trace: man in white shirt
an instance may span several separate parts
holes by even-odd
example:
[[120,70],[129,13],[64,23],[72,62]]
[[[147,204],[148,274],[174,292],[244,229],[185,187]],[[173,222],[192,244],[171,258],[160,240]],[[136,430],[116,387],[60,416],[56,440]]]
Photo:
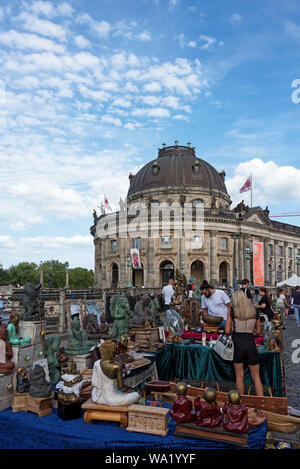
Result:
[[174,297],[174,291],[173,287],[174,281],[173,279],[169,279],[168,285],[164,286],[162,290],[162,295],[164,302],[165,310],[170,309],[170,305],[172,302],[172,297]]
[[201,286],[202,300],[202,307],[204,314],[216,316],[220,316],[224,319],[219,326],[219,328],[225,326],[228,314],[230,314],[231,310],[231,304],[230,300],[228,296],[225,292],[221,290],[217,290],[212,286],[206,283]]

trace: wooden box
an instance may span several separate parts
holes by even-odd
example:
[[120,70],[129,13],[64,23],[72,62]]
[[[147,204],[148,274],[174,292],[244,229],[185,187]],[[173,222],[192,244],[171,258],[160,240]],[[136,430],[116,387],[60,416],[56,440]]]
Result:
[[82,415],[82,411],[81,406],[82,401],[79,401],[71,402],[58,399],[57,415],[63,420],[66,421],[76,419],[80,419]]
[[133,432],[147,433],[155,435],[166,436],[168,432],[168,417],[169,409],[134,404],[129,407],[128,412],[128,425],[127,430]]
[[176,428],[175,435],[182,438],[190,437],[191,438],[202,439],[224,443],[246,448],[248,447],[248,433],[243,434],[239,434],[228,432],[221,426],[216,427],[212,428],[208,427],[202,427],[198,426],[194,423],[177,423]]
[[36,398],[29,395],[28,394],[27,403],[27,411],[30,411],[37,414],[39,417],[43,417],[52,413],[51,403],[53,396],[52,396],[45,398]]
[[18,412],[23,411],[27,412],[27,405],[28,393],[24,392],[25,393],[20,393],[16,391],[14,391],[13,394],[12,407],[12,411],[14,412]]
[[120,427],[124,429],[127,425],[128,406],[111,406],[101,405],[93,402],[91,398],[82,405],[82,409],[85,410],[84,419],[85,423],[91,424],[93,420],[113,421],[120,422]]
[[140,328],[142,329],[132,329],[135,334],[135,340],[139,345],[140,350],[156,351],[157,347],[159,344],[159,330],[158,328],[148,329],[144,329]]

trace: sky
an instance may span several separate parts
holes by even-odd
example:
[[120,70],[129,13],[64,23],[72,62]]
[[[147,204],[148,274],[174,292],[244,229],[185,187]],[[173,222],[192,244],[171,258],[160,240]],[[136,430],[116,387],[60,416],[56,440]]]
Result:
[[[21,261],[36,262],[51,259],[69,262],[70,267],[94,267],[93,241],[90,231],[93,209],[98,213],[105,194],[114,210],[119,208],[118,201],[127,195],[129,176],[155,157],[162,144],[173,145],[176,139],[183,145],[190,141],[198,156],[226,173],[226,185],[234,206],[243,199],[250,205],[250,192],[240,194],[239,190],[251,173],[253,180],[253,205],[268,206],[271,215],[299,211],[300,191],[299,142],[300,138],[300,5],[297,0],[168,0],[94,0],[44,1],[0,0],[0,211],[0,263],[6,268]],[[300,217],[273,218],[300,226]]]

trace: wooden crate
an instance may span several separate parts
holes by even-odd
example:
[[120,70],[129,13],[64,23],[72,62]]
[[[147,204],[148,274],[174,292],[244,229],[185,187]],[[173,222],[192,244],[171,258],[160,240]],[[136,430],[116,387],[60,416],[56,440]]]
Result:
[[18,412],[23,411],[27,412],[27,405],[28,393],[20,393],[16,391],[14,391],[13,394],[12,407],[12,411],[14,412]]
[[135,342],[137,342],[138,343],[141,350],[156,351],[156,349],[160,342],[159,341],[159,330],[158,328],[155,328],[151,329],[133,329],[133,331],[135,335]]
[[27,411],[30,411],[37,414],[39,417],[43,417],[52,413],[51,403],[53,396],[51,396],[47,398],[36,398],[29,395],[28,394],[27,403]]
[[128,425],[127,430],[133,432],[147,433],[155,435],[166,436],[168,432],[168,417],[169,409],[162,408],[158,407],[146,406],[134,404],[129,407],[128,412]]

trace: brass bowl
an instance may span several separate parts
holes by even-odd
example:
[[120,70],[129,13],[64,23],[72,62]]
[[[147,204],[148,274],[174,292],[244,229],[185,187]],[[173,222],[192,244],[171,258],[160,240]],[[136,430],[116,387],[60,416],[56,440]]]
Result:
[[202,319],[206,325],[212,325],[216,326],[220,324],[223,320],[223,318],[219,316],[206,315],[202,315]]
[[276,319],[272,320],[273,324],[275,328],[278,327],[282,327],[283,324],[281,320],[274,320]]

